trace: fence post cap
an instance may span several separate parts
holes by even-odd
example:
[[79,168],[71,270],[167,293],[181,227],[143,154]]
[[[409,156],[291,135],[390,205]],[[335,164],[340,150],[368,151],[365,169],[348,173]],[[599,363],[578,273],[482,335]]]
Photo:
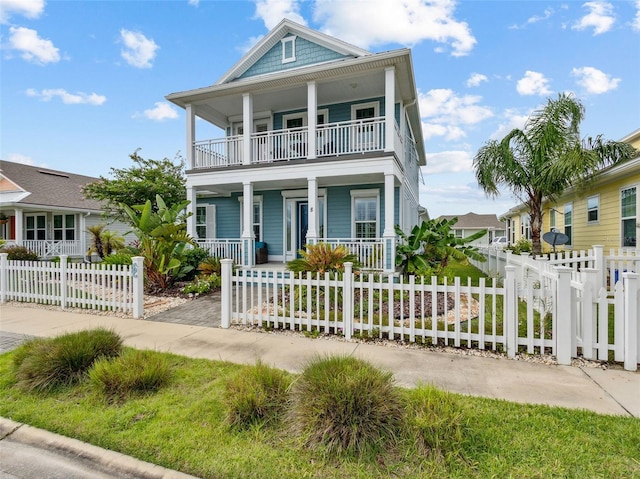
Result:
[[226,259],[221,259],[220,262],[224,264],[232,263],[233,261],[233,260],[229,258],[224,258]]

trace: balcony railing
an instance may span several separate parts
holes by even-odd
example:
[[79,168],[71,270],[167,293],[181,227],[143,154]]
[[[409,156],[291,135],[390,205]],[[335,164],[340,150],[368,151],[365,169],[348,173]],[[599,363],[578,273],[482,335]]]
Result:
[[212,256],[222,259],[232,259],[235,264],[242,264],[242,243],[241,239],[198,239],[197,242],[199,246],[207,251]]
[[[380,151],[385,149],[385,117],[367,119],[319,125],[316,129],[316,157],[324,157]],[[293,160],[309,157],[309,129],[305,127],[252,133],[251,138],[251,164]],[[243,136],[237,135],[224,138],[194,142],[194,169],[226,167],[243,164]]]
[[34,252],[37,253],[40,258],[46,259],[61,255],[78,256],[82,256],[86,253],[81,250],[81,242],[76,240],[63,240],[59,241],[53,240],[22,240],[21,245]]
[[384,270],[384,241],[380,238],[353,238],[341,239],[331,238],[320,240],[326,243],[336,246],[341,245],[347,248],[349,252],[357,257],[362,269],[367,270]]

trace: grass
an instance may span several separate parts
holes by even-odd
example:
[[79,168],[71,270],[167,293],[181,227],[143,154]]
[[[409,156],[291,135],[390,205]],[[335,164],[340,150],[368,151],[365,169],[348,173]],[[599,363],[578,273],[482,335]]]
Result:
[[417,426],[422,427],[423,435],[441,448],[441,454],[428,454],[420,444],[407,440],[393,450],[383,451],[373,461],[348,458],[328,459],[318,452],[303,447],[285,426],[263,427],[258,425],[244,430],[231,429],[225,421],[225,383],[250,367],[222,362],[188,358],[156,352],[171,367],[172,381],[154,394],[133,397],[123,402],[106,401],[95,395],[88,381],[38,394],[17,389],[12,372],[14,351],[0,356],[0,416],[52,431],[203,478],[382,478],[391,477],[414,478],[479,478],[502,477],[551,478],[555,477],[626,478],[640,477],[640,429],[638,419],[598,415],[594,413],[541,406],[521,405],[502,401],[449,394],[446,401],[436,403],[439,407],[458,412],[463,433],[457,437],[452,455],[428,424],[430,394],[406,390],[399,391],[413,406]]

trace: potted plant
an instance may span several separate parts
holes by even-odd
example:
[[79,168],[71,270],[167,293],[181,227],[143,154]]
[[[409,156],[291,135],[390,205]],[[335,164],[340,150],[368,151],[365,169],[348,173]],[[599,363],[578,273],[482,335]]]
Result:
[[1,212],[0,213],[0,224],[6,224],[9,220],[8,216],[5,213]]

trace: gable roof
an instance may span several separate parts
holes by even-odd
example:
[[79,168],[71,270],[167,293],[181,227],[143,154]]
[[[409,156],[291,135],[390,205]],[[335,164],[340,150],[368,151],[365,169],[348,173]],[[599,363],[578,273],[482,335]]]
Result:
[[218,85],[231,82],[242,75],[273,47],[286,36],[291,34],[302,37],[328,49],[334,51],[343,55],[355,58],[372,54],[368,51],[320,32],[316,31],[287,19],[284,19],[275,27],[252,48],[226,73],[214,84]]
[[458,221],[454,226],[455,229],[485,229],[489,228],[500,229],[505,229],[505,224],[497,219],[497,215],[493,214],[476,214],[471,212],[464,215],[443,215],[438,218],[441,219],[451,220],[453,218],[457,217]]
[[50,207],[69,208],[81,210],[95,210],[100,211],[104,208],[100,202],[85,198],[82,192],[82,187],[89,183],[98,181],[98,178],[81,175],[40,167],[5,161],[0,161],[0,177],[3,181],[4,186],[0,192],[0,197],[8,196],[9,201],[1,201],[5,206],[9,203],[38,206]]

